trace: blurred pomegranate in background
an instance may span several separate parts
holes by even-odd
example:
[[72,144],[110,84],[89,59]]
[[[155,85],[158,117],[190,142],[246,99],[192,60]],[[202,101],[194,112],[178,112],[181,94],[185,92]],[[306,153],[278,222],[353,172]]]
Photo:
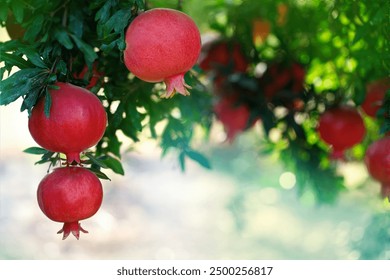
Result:
[[198,62],[201,69],[205,71],[214,71],[234,73],[235,72],[246,72],[249,64],[245,56],[242,51],[241,47],[239,43],[225,40],[218,40],[204,45],[202,49],[202,54]]
[[388,197],[390,200],[390,137],[385,137],[374,142],[369,146],[366,152],[365,157],[365,162],[367,169],[369,173],[373,178],[381,183],[381,193],[382,197]]
[[254,125],[256,121],[250,122],[250,111],[248,107],[244,104],[239,103],[236,96],[232,95],[230,96],[226,96],[218,100],[218,102],[214,107],[214,111],[217,117],[222,123],[227,134],[227,138],[229,142],[233,142],[237,135],[242,132]]
[[355,108],[346,106],[341,106],[339,107],[331,108],[324,112],[320,117],[318,127],[318,131],[321,139],[331,146],[333,150],[332,149],[331,159],[344,159],[344,154],[345,150],[354,146],[362,141],[366,132],[365,126],[362,118]]
[[98,71],[97,65],[95,62],[92,67],[92,72],[90,76],[88,75],[89,71],[89,69],[87,65],[84,66],[82,70],[78,73],[75,73],[73,76],[77,79],[88,79],[89,83],[85,87],[85,88],[90,90],[91,89],[95,86],[103,79],[104,75],[104,73]]
[[378,110],[382,107],[384,100],[386,92],[386,91],[390,89],[390,78],[383,78],[385,79],[378,80],[368,84],[366,88],[366,97],[364,101],[361,105],[361,107],[366,114],[371,117],[376,117]]

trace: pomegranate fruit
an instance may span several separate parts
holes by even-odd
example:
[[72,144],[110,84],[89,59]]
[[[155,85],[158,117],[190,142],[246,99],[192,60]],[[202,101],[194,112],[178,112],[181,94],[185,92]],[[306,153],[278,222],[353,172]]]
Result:
[[242,104],[237,104],[237,100],[235,96],[227,96],[220,99],[218,103],[214,107],[214,111],[217,117],[222,123],[227,134],[227,138],[231,143],[237,135],[237,134],[251,127],[255,123],[249,124],[250,114],[250,110],[246,105]]
[[32,111],[28,123],[29,130],[34,140],[44,148],[50,151],[65,153],[68,163],[80,163],[80,153],[86,149],[95,145],[102,137],[105,131],[107,120],[107,116],[105,110],[98,97],[86,89],[66,83],[57,82],[56,85],[60,89],[53,89],[49,91],[52,103],[51,102],[50,117],[46,116],[44,110],[45,102],[45,98],[40,99]]
[[364,160],[369,173],[373,178],[381,183],[381,193],[382,197],[388,197],[390,200],[390,137],[385,137],[374,142],[369,146],[366,152]]
[[382,107],[386,92],[386,91],[390,89],[390,78],[386,78],[371,83],[367,85],[366,90],[366,97],[364,101],[361,105],[361,107],[365,113],[369,116],[374,117],[376,117],[377,111]]
[[269,66],[264,74],[260,77],[258,81],[261,88],[263,89],[265,97],[268,101],[272,101],[272,99],[277,98],[281,93],[281,91],[287,91],[295,94],[299,93],[304,90],[305,74],[305,70],[303,66],[297,63],[293,63],[287,66],[279,63],[276,63]]
[[51,220],[64,223],[63,227],[57,234],[63,233],[63,239],[66,239],[71,232],[78,240],[81,232],[88,233],[81,226],[79,222],[92,216],[97,212],[101,205],[103,196],[102,184],[95,174],[85,168],[71,166],[73,167],[64,167],[55,169],[53,172],[45,176],[39,184],[37,192],[37,198],[39,206],[43,213]]
[[[92,74],[89,78],[89,83],[85,88],[89,90],[93,88],[103,77],[104,75],[103,73],[98,71],[96,62],[94,63],[92,67]],[[75,73],[73,76],[77,79],[83,79],[87,78],[86,76],[89,70],[88,66],[86,64],[79,73]]]
[[365,135],[366,129],[362,118],[356,109],[348,106],[339,106],[341,107],[332,108],[326,111],[320,116],[318,130],[320,136],[323,141],[332,146],[333,149],[331,158],[336,159],[343,159],[345,150],[361,142]]
[[231,42],[222,40],[210,43],[210,45],[205,45],[203,50],[204,54],[202,56],[199,60],[199,65],[201,69],[205,71],[218,70],[225,70],[225,72],[227,67],[232,72],[246,72],[249,64],[243,53],[239,44],[235,42]]
[[201,39],[199,31],[194,21],[187,15],[179,11],[165,8],[156,8],[147,11],[137,16],[127,29],[125,38],[126,44],[126,48],[124,52],[124,61],[126,66],[134,75],[142,80],[149,82],[157,82],[164,81],[166,85],[166,92],[162,97],[171,98],[175,93],[179,93],[183,95],[189,95],[188,90],[189,86],[185,84],[184,77],[185,73],[190,70],[197,61],[201,48]]

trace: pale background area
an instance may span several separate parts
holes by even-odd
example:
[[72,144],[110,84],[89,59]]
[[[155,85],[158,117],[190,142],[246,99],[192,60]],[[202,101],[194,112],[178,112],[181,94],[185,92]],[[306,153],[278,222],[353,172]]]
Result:
[[[294,175],[272,159],[259,157],[253,147],[260,136],[260,129],[241,135],[233,145],[222,142],[223,132],[219,124],[215,125],[210,143],[204,144],[201,148],[210,159],[214,169],[206,170],[188,161],[187,171],[182,174],[174,152],[161,160],[158,144],[144,136],[139,144],[135,145],[135,151],[122,154],[126,175],[122,176],[108,173],[112,180],[103,182],[105,195],[102,206],[96,215],[80,223],[90,234],[82,234],[78,241],[70,235],[64,242],[56,232],[63,226],[50,220],[40,211],[36,199],[36,187],[47,172],[48,165],[33,165],[40,157],[23,153],[24,148],[36,145],[27,130],[27,112],[19,113],[20,101],[0,109],[0,259],[356,259],[362,257],[362,253],[356,247],[365,237],[365,231],[372,220],[383,209],[377,195],[379,188],[377,183],[368,180],[368,188],[356,188],[368,179],[364,166],[357,164],[345,164],[339,169],[347,175],[346,183],[350,190],[333,205],[316,206],[310,196],[300,199],[296,196]],[[388,258],[390,254],[385,249],[377,258]],[[1,40],[7,39],[6,33],[1,29]],[[128,148],[131,143],[126,143],[123,148]]]

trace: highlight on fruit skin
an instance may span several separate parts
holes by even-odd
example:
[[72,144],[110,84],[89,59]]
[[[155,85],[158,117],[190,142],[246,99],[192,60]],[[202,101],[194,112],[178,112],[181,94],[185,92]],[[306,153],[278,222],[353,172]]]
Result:
[[126,32],[125,38],[126,46],[124,53],[124,61],[126,66],[130,72],[140,79],[147,82],[164,82],[166,85],[166,92],[160,97],[165,98],[173,97],[177,92],[184,96],[188,96],[190,87],[184,82],[184,75],[197,63],[201,48],[201,39],[199,30],[195,23],[189,16],[182,12],[176,10],[165,8],[155,8],[140,14],[132,21]]

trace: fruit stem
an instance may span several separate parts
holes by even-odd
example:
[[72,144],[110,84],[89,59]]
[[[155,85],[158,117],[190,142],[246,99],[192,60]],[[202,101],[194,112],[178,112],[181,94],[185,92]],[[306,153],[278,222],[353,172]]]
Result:
[[341,161],[345,160],[345,155],[344,150],[333,150],[330,156],[330,159],[333,160],[341,160]]
[[180,74],[176,75],[166,78],[164,81],[166,85],[166,93],[160,97],[165,98],[169,98],[174,97],[175,93],[179,93],[185,96],[191,95],[187,89],[191,89],[191,87],[185,83],[184,76],[185,72]]

